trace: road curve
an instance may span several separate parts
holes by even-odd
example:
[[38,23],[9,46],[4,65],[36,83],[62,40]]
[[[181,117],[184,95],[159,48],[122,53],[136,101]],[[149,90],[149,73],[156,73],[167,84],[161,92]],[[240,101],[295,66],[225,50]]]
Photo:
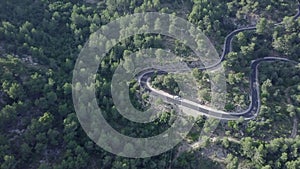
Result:
[[[153,88],[149,82],[151,77],[155,74],[161,75],[163,74],[167,74],[167,72],[155,69],[150,69],[144,70],[137,75],[139,85],[147,91],[151,92],[151,94],[157,96],[161,98],[165,101],[171,103],[183,106],[197,111],[200,115],[204,115],[206,116],[224,120],[237,120],[241,118],[245,120],[249,120],[253,119],[257,116],[260,109],[260,97],[258,77],[258,67],[261,62],[265,62],[282,61],[289,62],[293,64],[298,64],[298,62],[293,61],[286,58],[274,57],[266,57],[252,60],[250,65],[251,69],[250,76],[250,104],[247,110],[240,112],[226,112],[221,110],[217,110],[183,98],[179,98],[166,92]],[[216,63],[207,67],[199,68],[201,70],[208,69],[212,69],[221,64],[225,60],[225,56],[231,51],[231,46],[234,36],[240,32],[250,30],[255,30],[257,26],[248,26],[250,27],[241,28],[233,31],[227,35],[224,42],[223,51],[219,61]],[[294,16],[294,20],[300,17],[300,2],[298,8],[298,13]]]

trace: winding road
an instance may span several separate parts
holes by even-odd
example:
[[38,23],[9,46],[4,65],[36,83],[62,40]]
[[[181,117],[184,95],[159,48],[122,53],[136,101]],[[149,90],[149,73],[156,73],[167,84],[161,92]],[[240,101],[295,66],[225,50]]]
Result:
[[[250,104],[247,110],[240,112],[226,112],[221,110],[217,110],[201,104],[199,103],[175,96],[163,91],[153,88],[150,83],[150,79],[155,73],[159,75],[167,74],[167,72],[155,69],[151,69],[145,70],[141,72],[137,75],[138,82],[141,87],[148,91],[153,95],[162,98],[164,101],[192,109],[197,111],[198,115],[203,115],[209,117],[225,120],[237,120],[241,118],[245,120],[249,120],[253,119],[257,116],[260,109],[260,93],[258,77],[258,67],[261,62],[265,62],[280,61],[289,62],[294,64],[298,64],[298,62],[293,61],[286,58],[274,57],[265,57],[251,61],[250,84]],[[234,36],[240,32],[250,30],[255,30],[257,26],[251,26],[242,28],[235,30],[226,36],[223,49],[223,52],[218,62],[212,65],[202,68],[197,69],[204,70],[212,69],[221,64],[225,60],[225,56],[231,51],[231,46]],[[300,2],[298,8],[298,13],[294,17],[296,20],[300,15]]]

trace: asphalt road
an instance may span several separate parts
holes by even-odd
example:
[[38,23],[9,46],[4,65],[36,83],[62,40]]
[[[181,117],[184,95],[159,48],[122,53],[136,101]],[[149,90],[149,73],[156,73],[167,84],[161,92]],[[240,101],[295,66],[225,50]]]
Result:
[[[261,62],[265,62],[280,61],[290,62],[294,64],[298,64],[298,62],[293,61],[286,58],[274,57],[265,57],[251,61],[250,86],[251,91],[250,94],[250,104],[248,109],[241,112],[226,112],[218,110],[202,105],[199,103],[182,98],[179,98],[175,96],[160,90],[158,90],[152,87],[149,81],[150,79],[155,73],[159,75],[166,74],[168,73],[160,70],[152,69],[144,70],[137,75],[138,81],[141,87],[148,91],[153,95],[161,98],[165,101],[171,103],[183,106],[197,111],[200,115],[204,115],[206,116],[224,120],[237,120],[241,118],[245,120],[249,120],[253,119],[257,116],[260,109],[260,92],[258,78],[258,67]],[[235,30],[226,36],[225,40],[222,54],[219,61],[213,65],[202,68],[198,68],[201,70],[214,68],[220,64],[225,60],[225,56],[231,51],[231,46],[233,37],[240,32],[250,30],[255,30],[257,26],[251,26]],[[299,6],[298,12],[294,18],[297,19],[300,15],[300,3]]]

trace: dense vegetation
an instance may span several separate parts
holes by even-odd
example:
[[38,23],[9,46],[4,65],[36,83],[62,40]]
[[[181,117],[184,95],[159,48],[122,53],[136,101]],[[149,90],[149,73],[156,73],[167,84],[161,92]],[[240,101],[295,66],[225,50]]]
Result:
[[[220,0],[111,0],[89,3],[77,0],[66,1],[46,0],[7,0],[0,3],[0,149],[0,168],[6,169],[15,168],[63,169],[70,168],[171,168],[216,168],[224,167],[231,168],[298,168],[300,164],[300,138],[291,132],[295,122],[300,120],[300,104],[299,67],[278,62],[261,64],[259,68],[260,76],[262,107],[258,118],[252,121],[222,122],[214,134],[225,135],[224,139],[208,143],[207,147],[178,155],[180,145],[158,156],[142,159],[132,159],[120,157],[104,151],[88,138],[80,126],[73,107],[72,96],[71,74],[78,55],[89,35],[110,21],[127,14],[149,11],[172,13],[184,18],[197,25],[210,39],[220,53],[225,36],[234,29],[258,22],[257,30],[239,33],[234,40],[233,49],[224,63],[227,73],[228,94],[226,110],[235,110],[247,107],[249,90],[249,65],[252,59],[268,56],[281,56],[300,62],[300,19],[294,21],[292,17],[296,12],[297,2],[269,0],[264,1],[254,0],[229,0],[225,2]],[[187,48],[181,43],[175,40],[171,41],[160,35],[136,35],[115,46],[100,64],[97,79],[97,97],[102,99],[99,103],[109,123],[121,132],[133,136],[150,136],[164,131],[170,124],[174,112],[168,109],[164,110],[156,121],[147,125],[134,123],[122,117],[113,105],[110,90],[110,84],[113,72],[123,57],[142,48],[156,47],[169,48],[175,53],[185,56],[190,54]],[[208,74],[194,69],[193,74],[199,82],[199,99],[210,104]],[[130,90],[133,104],[140,109],[148,105],[140,99],[147,100],[148,96],[133,81]],[[171,76],[160,77],[155,82],[163,88],[178,94],[178,88]],[[218,163],[209,160],[216,160],[218,156],[205,156],[202,152],[212,147],[222,149],[226,155]],[[196,137],[205,120],[200,118],[188,138]],[[274,26],[273,24],[283,20],[283,25]],[[123,140],[115,140],[116,145]]]

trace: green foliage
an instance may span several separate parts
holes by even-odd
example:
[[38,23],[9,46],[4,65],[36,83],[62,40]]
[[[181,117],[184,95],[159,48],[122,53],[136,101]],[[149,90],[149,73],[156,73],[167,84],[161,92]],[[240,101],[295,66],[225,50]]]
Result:
[[[256,31],[239,33],[233,41],[233,51],[227,55],[224,64],[227,76],[228,91],[226,109],[231,111],[247,107],[249,90],[248,86],[249,65],[251,60],[269,55],[273,56],[282,55],[299,62],[299,18],[296,22],[290,17],[294,12],[296,2],[267,0],[263,1],[253,0],[241,1],[233,0],[225,2],[218,0],[130,0],[116,0],[98,1],[92,4],[77,0],[66,1],[48,0],[33,1],[27,0],[13,1],[2,1],[0,5],[0,162],[0,168],[37,168],[41,169],[96,168],[197,168],[219,168],[217,164],[200,155],[197,151],[177,156],[176,151],[177,147],[170,151],[154,157],[143,159],[129,159],[115,156],[103,150],[90,140],[81,128],[73,108],[72,97],[72,71],[79,53],[91,33],[95,32],[103,25],[121,16],[133,13],[151,11],[171,13],[189,20],[205,33],[220,52],[226,35],[237,27],[250,25],[254,22],[252,16],[260,16]],[[241,140],[240,145],[224,139],[222,145],[231,152],[225,160],[227,168],[237,168],[240,162],[244,160],[253,168],[296,168],[300,166],[299,151],[299,137],[289,139],[275,138],[289,135],[291,118],[300,117],[299,73],[297,68],[276,64],[259,66],[262,73],[260,77],[262,106],[258,120],[247,122],[241,121],[225,123],[225,133],[240,136],[243,132],[247,137]],[[134,137],[152,136],[162,132],[170,126],[175,112],[167,110],[160,113],[157,120],[150,124],[137,124],[121,117],[113,103],[110,93],[112,75],[121,60],[140,49],[147,48],[159,48],[170,49],[176,54],[186,58],[190,57],[193,51],[179,41],[160,35],[143,34],[131,37],[117,44],[100,63],[96,81],[98,103],[109,123],[118,131]],[[133,81],[129,89],[131,102],[137,109],[144,110],[148,108],[149,95]],[[207,103],[211,100],[209,74],[195,69],[192,73],[198,83],[200,99]],[[172,94],[179,94],[179,88],[173,75],[158,76],[152,81],[153,85]],[[291,88],[286,92],[290,97],[290,102],[280,99],[287,87]],[[153,27],[160,30],[164,21],[156,20]],[[132,152],[135,148],[130,144],[126,144],[124,151]],[[283,24],[275,27],[271,24],[277,22],[283,18]],[[114,140],[115,145],[123,140]],[[207,146],[210,139],[206,138]],[[74,86],[80,90],[79,85]],[[83,100],[87,96],[81,96]]]
[[161,90],[163,90],[171,94],[175,95],[179,95],[180,90],[179,89],[178,85],[174,78],[173,79],[172,75],[168,75],[164,76],[156,76],[155,79],[151,82],[153,86]]
[[194,169],[200,168],[203,169],[208,169],[212,168],[216,169],[221,168],[219,165],[214,162],[211,161],[198,154],[195,152],[189,152],[191,153],[186,153],[182,154],[179,158],[177,158],[172,167],[172,168],[177,169],[185,168]]

